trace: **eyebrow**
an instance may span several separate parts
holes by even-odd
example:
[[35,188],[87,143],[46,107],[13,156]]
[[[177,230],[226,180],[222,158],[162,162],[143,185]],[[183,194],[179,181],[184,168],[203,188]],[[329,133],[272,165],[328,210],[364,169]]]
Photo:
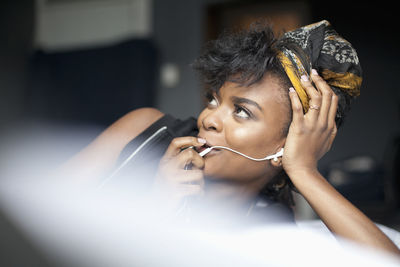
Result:
[[263,110],[260,105],[256,102],[252,100],[245,98],[238,97],[234,96],[233,97],[232,95],[231,100],[233,103],[241,104],[243,103],[255,106],[257,108],[261,111],[263,111]]

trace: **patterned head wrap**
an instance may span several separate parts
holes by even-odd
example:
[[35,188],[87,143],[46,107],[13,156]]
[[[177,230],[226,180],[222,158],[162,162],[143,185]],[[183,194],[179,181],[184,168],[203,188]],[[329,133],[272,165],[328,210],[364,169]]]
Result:
[[362,72],[357,53],[350,43],[337,34],[328,21],[324,20],[286,33],[280,39],[277,44],[278,50],[278,58],[292,84],[299,96],[303,107],[303,111],[307,112],[309,108],[309,98],[300,83],[300,77],[303,75],[309,75],[312,68],[316,69],[321,77],[334,89],[343,91],[348,99],[352,99],[360,94],[360,89],[362,81]]

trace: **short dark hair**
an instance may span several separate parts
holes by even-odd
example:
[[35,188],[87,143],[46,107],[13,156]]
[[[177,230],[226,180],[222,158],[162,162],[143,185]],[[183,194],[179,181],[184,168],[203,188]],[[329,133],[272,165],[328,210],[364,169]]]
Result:
[[217,90],[227,81],[234,82],[244,86],[249,86],[258,82],[263,78],[266,72],[277,75],[281,81],[287,83],[284,85],[290,85],[290,82],[286,75],[277,58],[277,51],[275,48],[276,39],[272,29],[268,24],[258,22],[251,25],[249,29],[244,29],[236,31],[232,30],[226,30],[215,40],[209,41],[205,46],[201,54],[191,66],[200,73],[204,82],[208,89]]

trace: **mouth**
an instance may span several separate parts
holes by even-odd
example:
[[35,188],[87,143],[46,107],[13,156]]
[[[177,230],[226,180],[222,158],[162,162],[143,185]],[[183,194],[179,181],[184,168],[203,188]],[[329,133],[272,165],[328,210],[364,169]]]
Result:
[[[199,154],[200,153],[206,149],[212,147],[213,145],[207,142],[207,143],[201,146],[197,147],[196,146],[196,150]],[[218,151],[219,151],[221,150],[215,148],[211,150],[207,155],[212,154]]]
[[204,146],[196,147],[196,151],[199,153],[210,147],[210,145],[206,144],[202,145]]

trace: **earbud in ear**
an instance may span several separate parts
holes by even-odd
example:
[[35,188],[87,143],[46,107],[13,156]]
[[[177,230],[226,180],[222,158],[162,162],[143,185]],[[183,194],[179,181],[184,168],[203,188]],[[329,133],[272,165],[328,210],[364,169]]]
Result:
[[278,162],[278,158],[283,156],[284,148],[281,148],[278,152],[274,154],[267,157],[265,158],[267,159],[271,159],[275,162]]

